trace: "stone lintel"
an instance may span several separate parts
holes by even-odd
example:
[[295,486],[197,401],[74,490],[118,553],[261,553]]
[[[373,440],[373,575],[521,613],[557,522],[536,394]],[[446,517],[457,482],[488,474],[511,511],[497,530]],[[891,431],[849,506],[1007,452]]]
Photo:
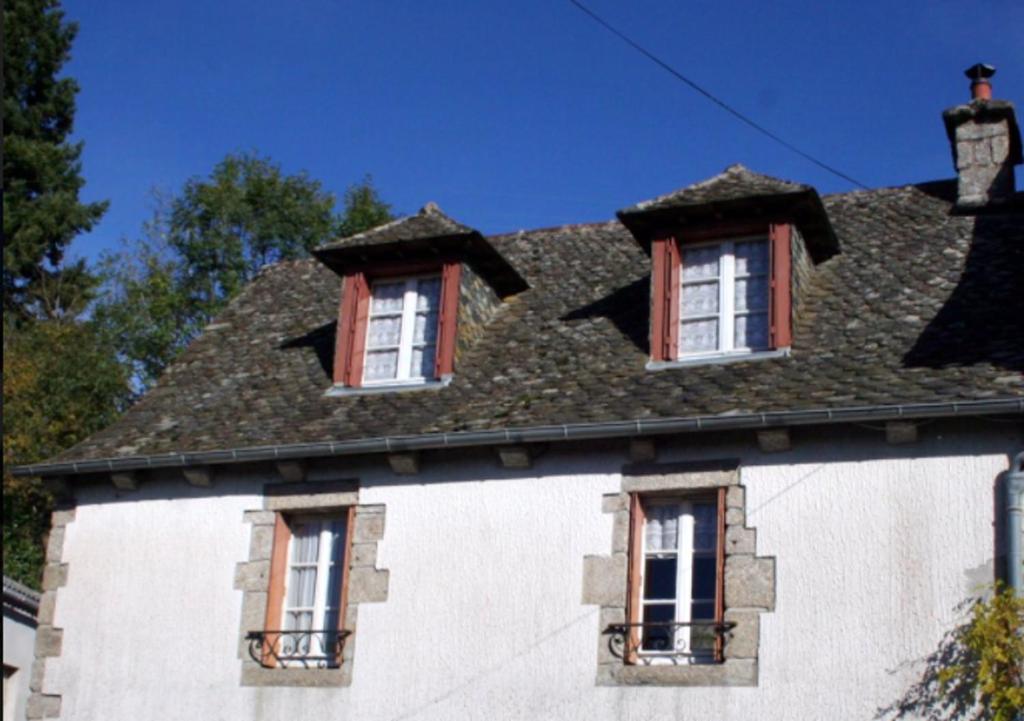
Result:
[[358,484],[353,481],[342,480],[342,481],[291,482],[267,485],[264,489],[264,511],[315,511],[321,509],[333,509],[356,505],[358,501]]
[[756,432],[758,445],[760,449],[763,453],[771,453],[784,452],[791,449],[791,435],[788,428],[774,428],[772,429],[761,429]]
[[515,469],[526,469],[532,467],[532,455],[528,446],[520,444],[516,445],[500,446],[496,449],[502,466],[506,468]]
[[139,478],[138,473],[130,470],[125,472],[115,472],[111,474],[111,481],[116,488],[123,491],[134,491],[138,489],[139,485]]
[[397,475],[417,475],[420,471],[420,454],[416,451],[409,451],[405,452],[394,452],[387,455],[388,462],[393,473]]
[[183,473],[188,483],[193,486],[200,487],[211,487],[213,483],[214,469],[210,466],[192,466],[183,468]]
[[886,439],[889,444],[898,445],[914,443],[918,441],[918,428],[917,424],[911,421],[888,421],[885,426]]

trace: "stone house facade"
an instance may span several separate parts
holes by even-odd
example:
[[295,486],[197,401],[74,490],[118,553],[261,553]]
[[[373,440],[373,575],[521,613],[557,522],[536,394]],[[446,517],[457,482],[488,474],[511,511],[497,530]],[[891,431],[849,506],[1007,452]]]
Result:
[[75,719],[628,719],[909,718],[905,702],[964,601],[1017,566],[1005,491],[1024,444],[1024,293],[1024,197],[1014,189],[1013,166],[1021,162],[1020,136],[1010,103],[979,97],[944,114],[959,179],[819,197],[815,189],[732,166],[716,177],[620,211],[616,220],[486,237],[429,205],[414,215],[320,248],[313,259],[268,266],[121,420],[56,459],[15,472],[42,476],[61,497],[49,541],[28,717]]

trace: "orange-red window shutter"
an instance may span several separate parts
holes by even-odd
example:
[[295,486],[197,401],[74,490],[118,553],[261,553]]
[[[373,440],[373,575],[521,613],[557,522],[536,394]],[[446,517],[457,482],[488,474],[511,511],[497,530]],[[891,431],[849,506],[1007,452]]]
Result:
[[677,241],[673,238],[654,240],[652,246],[652,301],[651,324],[651,355],[653,361],[664,361],[676,359],[678,353],[679,297],[680,259]]
[[369,309],[369,286],[364,273],[350,273],[345,276],[337,326],[336,346],[333,373],[335,383],[358,387],[361,383],[366,326]]
[[[726,487],[720,487],[717,494],[717,527],[715,609],[715,623],[720,625],[724,623],[724,595],[726,512],[727,491]],[[715,661],[721,661],[723,652],[723,638],[720,634],[716,634],[715,643]]]
[[[639,494],[634,493],[629,496],[629,513],[628,584],[626,620],[630,624],[639,624],[641,617],[641,586],[643,557],[642,546],[644,519],[644,511]],[[630,626],[626,641],[626,653],[625,662],[631,664],[636,662],[636,650],[640,646],[641,635],[636,626]]]
[[[291,531],[283,515],[278,512],[275,522],[267,603],[264,626],[264,631],[277,631],[282,629],[282,615],[284,599],[288,553],[291,537]],[[273,662],[272,649],[268,647],[264,651],[265,662]],[[277,637],[270,637],[266,643],[272,644],[277,642]]]
[[440,378],[453,373],[456,341],[459,293],[460,294],[461,263],[449,261],[444,264],[442,272],[441,299],[438,320],[438,335],[435,366],[435,377]]
[[676,239],[670,238],[667,244],[667,296],[666,300],[667,312],[667,326],[665,331],[666,345],[666,360],[676,360],[679,354],[680,312],[681,276],[681,253]]
[[790,346],[792,341],[791,304],[791,226],[787,224],[772,224],[770,229],[771,282],[770,303],[770,344],[772,348],[781,348]]

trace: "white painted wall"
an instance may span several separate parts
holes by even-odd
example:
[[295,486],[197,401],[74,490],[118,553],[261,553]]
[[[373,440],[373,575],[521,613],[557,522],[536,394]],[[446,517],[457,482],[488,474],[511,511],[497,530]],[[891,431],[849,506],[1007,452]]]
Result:
[[619,491],[624,445],[566,451],[554,446],[527,473],[502,470],[489,455],[425,457],[420,476],[395,478],[382,460],[362,465],[334,465],[332,477],[361,477],[361,502],[387,505],[386,532],[379,546],[378,567],[391,570],[388,602],[360,605],[353,684],[349,689],[241,688],[238,646],[242,592],[233,589],[234,566],[248,557],[249,529],[242,512],[261,507],[260,489],[271,477],[219,477],[212,490],[195,489],[181,481],[150,482],[133,494],[98,485],[81,491],[76,520],[67,527],[64,558],[70,565],[68,585],[59,591],[55,624],[65,629],[62,657],[49,663],[46,692],[63,694],[63,719],[120,721],[248,719],[262,720],[539,719],[871,719],[915,680],[914,661],[928,654],[954,621],[954,607],[992,576],[994,483],[1022,442],[1019,430],[994,425],[950,435],[937,423],[920,443],[899,448],[879,443],[879,434],[839,429],[823,436],[797,432],[793,452],[764,456],[751,444],[713,443],[708,436],[693,437],[661,454],[661,461],[740,457],[749,523],[758,529],[758,554],[777,557],[777,608],[762,617],[758,688],[612,688],[595,686],[598,608],[581,604],[583,556],[610,553],[612,516],[601,512],[601,495]]
[[[3,662],[5,669],[5,676],[3,706],[3,721],[23,721],[25,717],[25,704],[28,697],[31,669],[34,658],[35,624],[29,621],[18,611],[10,611],[5,607],[3,617]],[[12,670],[13,674],[7,678],[7,672]]]

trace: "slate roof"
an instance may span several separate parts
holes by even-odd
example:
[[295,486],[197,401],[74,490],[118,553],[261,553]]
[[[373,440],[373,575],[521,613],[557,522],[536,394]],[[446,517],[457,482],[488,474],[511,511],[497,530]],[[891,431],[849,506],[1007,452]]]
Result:
[[813,187],[757,173],[740,164],[735,164],[728,167],[721,173],[706,180],[637,204],[619,211],[620,215],[657,210],[724,202],[758,197],[814,191]]
[[[286,262],[267,267],[165,374],[160,383],[118,421],[54,460],[78,460],[403,435],[599,421],[1024,397],[1024,292],[1024,214],[969,216],[952,214],[955,181],[828,195],[822,200],[843,251],[818,265],[796,309],[791,357],[648,371],[649,259],[619,220],[495,235],[487,239],[527,281],[529,289],[508,298],[472,347],[459,358],[452,384],[439,390],[328,397],[340,279],[314,259]],[[720,183],[705,184],[691,193],[728,192],[728,176],[750,172],[730,169]],[[403,225],[393,224],[365,235],[382,238]]]
[[454,220],[441,211],[437,205],[431,202],[425,205],[417,214],[403,217],[361,233],[322,245],[317,250],[322,251],[344,248],[385,244],[428,238],[467,235],[475,235],[477,231]]

